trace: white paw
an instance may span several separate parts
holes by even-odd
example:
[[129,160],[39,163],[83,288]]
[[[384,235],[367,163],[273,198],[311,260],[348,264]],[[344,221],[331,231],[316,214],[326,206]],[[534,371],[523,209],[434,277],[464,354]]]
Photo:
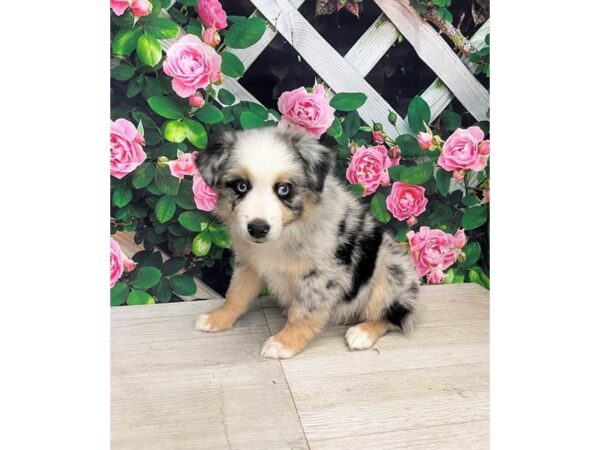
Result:
[[197,319],[195,325],[195,331],[211,332],[216,331],[211,325],[209,322],[209,315],[207,314],[201,314]]
[[362,330],[358,324],[349,328],[346,333],[345,337],[348,345],[350,349],[355,350],[360,350],[369,348],[375,343],[370,337],[367,332]]
[[272,336],[264,343],[261,353],[261,357],[278,359],[276,358],[284,359],[292,357],[295,354],[292,350],[284,346]]

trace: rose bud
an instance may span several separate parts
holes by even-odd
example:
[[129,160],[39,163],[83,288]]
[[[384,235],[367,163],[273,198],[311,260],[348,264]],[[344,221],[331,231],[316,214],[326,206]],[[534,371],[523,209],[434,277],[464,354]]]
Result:
[[488,140],[483,140],[479,145],[479,152],[483,155],[489,155],[490,151],[490,141]]
[[373,131],[372,134],[372,138],[375,143],[379,144],[383,144],[385,140],[384,134],[380,131]]
[[152,11],[152,5],[149,0],[133,0],[131,6],[134,16],[139,17],[144,17],[149,15]]
[[202,95],[198,93],[196,93],[189,97],[189,103],[192,107],[196,108],[200,108],[204,105],[205,101]]
[[354,155],[358,149],[359,147],[357,143],[353,141],[349,144],[349,149],[350,155]]
[[432,144],[433,136],[429,133],[423,132],[419,132],[417,135],[417,140],[418,144],[421,149],[426,150],[430,148]]
[[204,32],[202,38],[203,42],[210,46],[214,47],[218,45],[220,43],[221,39],[219,34],[216,29],[212,28],[207,28]]
[[455,181],[460,182],[464,180],[465,172],[465,170],[454,170],[453,173],[453,178]]
[[381,123],[374,123],[373,130],[376,131],[383,131],[383,127]]
[[388,120],[392,125],[396,125],[395,124],[397,120],[397,114],[393,112],[390,112],[388,116]]
[[455,242],[455,246],[457,249],[461,249],[466,245],[467,239],[464,229],[458,229],[454,236]]

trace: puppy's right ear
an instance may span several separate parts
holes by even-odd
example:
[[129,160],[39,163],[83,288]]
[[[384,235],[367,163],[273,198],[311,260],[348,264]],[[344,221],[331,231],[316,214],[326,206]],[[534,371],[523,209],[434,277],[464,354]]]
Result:
[[209,143],[205,149],[198,152],[196,163],[200,173],[205,182],[212,188],[218,185],[225,168],[225,165],[232,147],[235,143],[236,138],[234,133],[230,131],[226,131],[209,139]]

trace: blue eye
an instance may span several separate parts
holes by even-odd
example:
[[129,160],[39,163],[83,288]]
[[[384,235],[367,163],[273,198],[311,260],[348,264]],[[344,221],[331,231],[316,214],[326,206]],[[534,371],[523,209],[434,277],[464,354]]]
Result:
[[286,198],[290,196],[292,191],[291,185],[287,183],[281,183],[276,187],[276,191],[277,195],[281,198]]
[[248,184],[244,181],[238,181],[235,185],[235,189],[237,193],[242,194],[246,193],[248,190]]

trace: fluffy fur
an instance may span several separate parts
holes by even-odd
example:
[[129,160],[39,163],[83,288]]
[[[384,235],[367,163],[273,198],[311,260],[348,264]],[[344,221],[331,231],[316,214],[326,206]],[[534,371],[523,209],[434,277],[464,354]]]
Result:
[[198,156],[198,167],[205,181],[218,192],[219,198],[215,212],[230,230],[236,262],[230,287],[223,305],[212,313],[198,317],[195,329],[211,332],[229,329],[248,308],[265,286],[283,308],[288,318],[283,329],[264,344],[261,354],[266,357],[287,358],[299,353],[313,337],[329,324],[354,324],[345,335],[350,349],[370,348],[378,338],[391,329],[410,333],[414,328],[420,282],[408,255],[387,232],[382,231],[370,214],[368,206],[353,197],[331,173],[335,163],[336,153],[305,133],[282,131],[274,127],[224,134]]

